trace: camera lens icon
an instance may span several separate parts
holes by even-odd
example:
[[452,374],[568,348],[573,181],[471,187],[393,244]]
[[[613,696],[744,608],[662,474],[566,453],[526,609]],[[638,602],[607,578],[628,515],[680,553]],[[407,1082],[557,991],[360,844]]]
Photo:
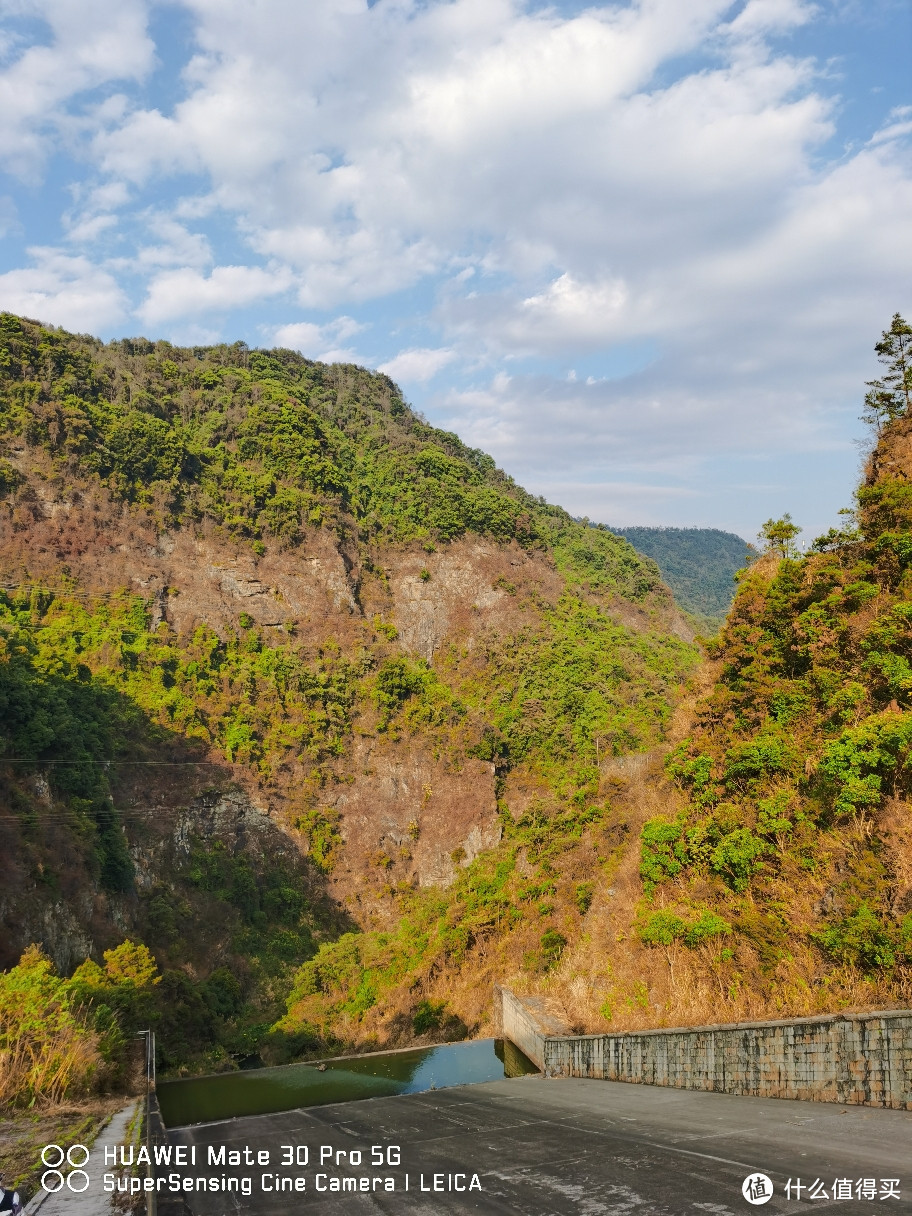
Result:
[[[83,1167],[89,1162],[90,1150],[82,1144],[75,1144],[65,1151],[61,1146],[55,1144],[45,1145],[41,1153],[41,1161],[47,1168],[41,1178],[41,1185],[47,1193],[56,1193],[65,1187],[76,1194],[86,1190],[91,1182]],[[65,1174],[62,1167],[65,1163],[69,1168]]]

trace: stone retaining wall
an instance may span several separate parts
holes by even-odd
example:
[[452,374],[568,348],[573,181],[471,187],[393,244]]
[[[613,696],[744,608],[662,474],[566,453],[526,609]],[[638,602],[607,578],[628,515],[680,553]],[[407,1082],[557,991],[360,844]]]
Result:
[[495,1016],[502,1036],[510,1039],[549,1076],[586,1077],[738,1094],[857,1104],[912,1110],[912,1010],[831,1015],[789,1020],[598,1035],[570,1035],[546,1013],[540,999],[518,997],[504,988],[495,988]]

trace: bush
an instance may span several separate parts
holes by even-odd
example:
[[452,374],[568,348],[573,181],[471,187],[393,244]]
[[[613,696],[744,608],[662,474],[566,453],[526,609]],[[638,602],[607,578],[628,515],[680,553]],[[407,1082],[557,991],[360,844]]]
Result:
[[549,929],[542,934],[541,941],[541,953],[545,971],[550,969],[558,963],[567,945],[567,938],[557,930]]
[[690,859],[687,847],[683,840],[683,824],[679,821],[671,822],[659,819],[651,819],[644,824],[641,834],[641,851],[640,876],[648,893],[657,885],[679,874]]
[[574,896],[575,903],[581,915],[585,915],[591,906],[594,893],[594,884],[590,882],[584,882],[576,885]]
[[414,1034],[423,1035],[433,1031],[439,1031],[445,1016],[446,1002],[435,1002],[425,999],[420,1002],[416,1008],[412,1019]]
[[864,901],[852,914],[845,917],[835,925],[812,936],[828,954],[838,961],[856,966],[867,971],[891,969],[899,962],[912,960],[912,915],[906,916],[899,926],[893,929],[885,926],[872,908]]
[[762,863],[761,859],[772,850],[767,843],[756,836],[748,829],[742,828],[726,834],[711,853],[710,868],[721,877],[734,891],[741,892],[746,890],[752,877],[760,868]]
[[689,921],[678,915],[667,910],[658,911],[648,916],[639,927],[638,934],[643,944],[651,946],[660,945],[669,946],[677,941],[681,941],[692,950],[712,938],[727,935],[731,932],[731,925],[721,917],[708,909],[703,909],[697,918]]
[[887,712],[871,716],[859,726],[845,730],[840,737],[826,748],[819,769],[830,790],[836,812],[840,814],[855,814],[866,807],[879,805],[882,794],[883,776],[899,769],[902,774],[907,768],[912,749],[912,713],[900,714]]

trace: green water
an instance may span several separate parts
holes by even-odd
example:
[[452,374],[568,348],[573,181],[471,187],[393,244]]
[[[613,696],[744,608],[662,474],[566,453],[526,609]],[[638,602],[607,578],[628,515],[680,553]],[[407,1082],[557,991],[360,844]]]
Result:
[[349,1100],[412,1093],[531,1074],[539,1070],[510,1041],[489,1039],[327,1061],[323,1072],[311,1063],[220,1074],[192,1079],[160,1082],[157,1088],[158,1099],[167,1128],[249,1115],[258,1115]]

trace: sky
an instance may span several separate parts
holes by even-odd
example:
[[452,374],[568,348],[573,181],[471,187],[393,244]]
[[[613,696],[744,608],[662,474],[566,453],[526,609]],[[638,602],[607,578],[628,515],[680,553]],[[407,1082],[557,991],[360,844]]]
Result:
[[905,0],[641,0],[610,5],[509,0],[0,0],[0,307],[104,339],[140,335],[186,345],[241,340],[384,370],[428,419],[487,451],[526,488],[600,523],[720,527],[752,539],[765,519],[790,512],[809,540],[832,525],[852,498],[867,437],[859,417],[866,381],[879,374],[873,346],[895,311],[912,315],[912,6]]

